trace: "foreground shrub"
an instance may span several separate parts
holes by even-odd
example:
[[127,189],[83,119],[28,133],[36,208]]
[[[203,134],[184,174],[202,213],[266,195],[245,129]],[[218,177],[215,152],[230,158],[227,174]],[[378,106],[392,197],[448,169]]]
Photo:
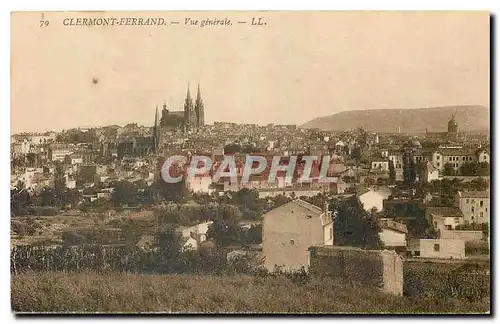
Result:
[[479,300],[490,297],[490,281],[489,264],[466,264],[462,265],[450,264],[440,264],[420,263],[406,262],[404,265],[404,294],[408,296],[420,296],[424,298],[440,298],[444,299],[453,298],[472,300]]

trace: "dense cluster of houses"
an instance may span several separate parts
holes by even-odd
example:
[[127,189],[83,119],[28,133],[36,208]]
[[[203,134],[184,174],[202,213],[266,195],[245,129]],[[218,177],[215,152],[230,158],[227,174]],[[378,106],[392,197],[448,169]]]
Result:
[[[355,130],[348,132],[332,132],[299,128],[293,125],[245,125],[230,123],[215,123],[211,125],[201,125],[190,132],[171,130],[158,137],[158,129],[131,124],[124,127],[114,126],[92,129],[83,129],[54,133],[13,135],[11,140],[12,186],[34,191],[53,186],[56,165],[62,166],[66,188],[81,190],[83,200],[110,199],[114,189],[105,185],[115,181],[144,181],[149,185],[160,178],[160,167],[167,156],[182,154],[188,157],[197,154],[209,156],[214,161],[212,170],[188,179],[185,184],[189,191],[206,194],[220,194],[245,188],[257,191],[260,199],[283,195],[294,199],[290,202],[262,215],[263,233],[262,252],[266,258],[266,266],[282,265],[295,267],[307,265],[307,247],[317,245],[334,245],[333,222],[329,211],[310,204],[299,198],[327,194],[331,196],[355,195],[367,212],[377,213],[381,227],[380,238],[387,249],[404,250],[407,256],[429,258],[465,258],[465,242],[485,241],[480,231],[465,231],[460,228],[467,224],[490,224],[490,191],[459,191],[454,199],[454,206],[434,206],[425,208],[425,218],[437,235],[435,239],[408,237],[409,230],[404,223],[384,214],[395,181],[405,181],[405,170],[410,162],[416,173],[414,181],[424,183],[450,177],[444,170],[451,167],[455,172],[451,177],[460,177],[459,172],[465,163],[490,163],[488,135],[458,136],[456,123],[449,124],[448,132],[421,137],[405,134],[378,134]],[[318,181],[320,164],[313,164],[311,171],[312,182],[304,183],[299,180],[304,170],[303,164],[299,164],[291,179],[279,174],[274,182],[268,182],[269,172],[252,176],[246,184],[241,181],[242,166],[248,154],[264,156],[270,165],[274,156],[282,156],[285,163],[293,155],[316,155],[320,162],[325,155],[329,157],[328,176],[334,180],[326,184]],[[213,182],[213,173],[222,159],[229,154],[235,157],[238,175],[236,183],[225,177]],[[209,222],[183,229],[186,248],[198,248],[206,239]],[[82,191],[99,183],[103,189],[87,198]],[[149,245],[152,237],[142,237],[140,244]]]

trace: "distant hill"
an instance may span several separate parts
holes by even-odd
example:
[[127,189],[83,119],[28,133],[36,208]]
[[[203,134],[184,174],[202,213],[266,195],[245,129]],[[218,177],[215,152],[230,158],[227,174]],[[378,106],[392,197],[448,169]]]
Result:
[[318,128],[322,130],[335,131],[347,131],[361,127],[367,131],[380,132],[398,132],[399,125],[402,133],[424,133],[426,129],[430,132],[442,132],[447,131],[447,124],[451,117],[452,113],[456,111],[456,121],[458,122],[459,132],[475,132],[488,131],[490,122],[489,117],[490,113],[488,108],[483,106],[446,106],[439,107],[412,109],[385,109],[344,111],[333,115],[317,118],[310,121],[301,126],[303,128]]

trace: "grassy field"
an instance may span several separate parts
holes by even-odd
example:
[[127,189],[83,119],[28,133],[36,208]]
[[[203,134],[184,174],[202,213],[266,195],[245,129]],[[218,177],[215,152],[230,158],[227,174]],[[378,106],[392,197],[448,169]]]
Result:
[[12,274],[11,285],[11,301],[13,312],[67,312],[90,313],[94,312],[131,313],[141,312],[208,313],[441,313],[484,313],[490,310],[489,299],[472,302],[454,299],[411,297],[398,297],[386,295],[367,287],[347,284],[338,280],[313,278],[306,282],[294,282],[284,277],[218,276],[198,275],[155,275],[78,273],[44,273]]

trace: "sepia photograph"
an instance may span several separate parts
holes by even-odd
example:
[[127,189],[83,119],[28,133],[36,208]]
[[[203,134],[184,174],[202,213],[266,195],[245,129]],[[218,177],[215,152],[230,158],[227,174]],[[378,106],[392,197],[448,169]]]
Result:
[[298,314],[351,315],[374,314],[460,314],[491,315],[490,240],[490,132],[490,40],[493,17],[486,11],[16,11],[10,14],[10,306],[13,314],[258,314],[275,315]]

